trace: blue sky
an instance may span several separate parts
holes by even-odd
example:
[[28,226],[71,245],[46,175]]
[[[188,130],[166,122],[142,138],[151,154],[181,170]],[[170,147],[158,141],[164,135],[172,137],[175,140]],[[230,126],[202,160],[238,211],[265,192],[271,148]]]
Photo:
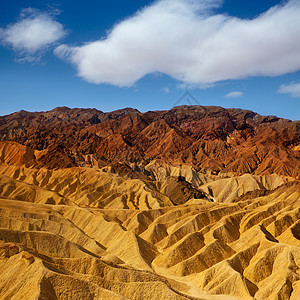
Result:
[[[201,105],[216,105],[224,107],[236,107],[252,110],[264,115],[275,115],[295,120],[300,120],[300,2],[296,0],[282,2],[275,0],[256,1],[252,0],[212,0],[108,1],[27,1],[0,1],[0,78],[1,98],[0,115],[8,114],[22,109],[30,111],[50,110],[58,106],[79,107],[93,107],[105,111],[133,106],[141,111],[170,109],[186,91],[190,91]],[[181,104],[188,104],[184,99]]]

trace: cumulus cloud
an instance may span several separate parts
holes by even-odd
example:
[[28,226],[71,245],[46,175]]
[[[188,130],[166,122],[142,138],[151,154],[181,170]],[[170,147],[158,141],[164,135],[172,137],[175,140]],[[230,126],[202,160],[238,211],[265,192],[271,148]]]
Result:
[[215,14],[213,9],[222,4],[222,0],[159,0],[138,12],[133,16],[115,25],[109,32],[107,36],[99,40],[75,47],[64,45],[59,46],[55,50],[56,55],[74,64],[78,71],[78,75],[86,81],[97,84],[105,83],[120,86],[131,86],[148,73],[159,72],[169,75],[187,86],[211,86],[216,82],[225,80],[246,78],[250,76],[275,76],[295,71],[300,69],[300,0],[291,0],[271,8],[264,13],[253,19],[241,19],[223,14]]
[[300,98],[300,82],[298,83],[294,83],[281,85],[279,91],[278,89],[278,93],[289,94],[294,98]]
[[66,31],[64,30],[63,25],[56,21],[55,18],[56,12],[48,12],[46,13],[32,8],[28,8],[21,11],[19,20],[15,23],[9,25],[5,28],[0,28],[0,40],[2,44],[11,48],[17,53],[19,60],[33,61],[39,59],[44,51],[51,45],[55,44],[55,43],[66,35]]
[[238,98],[242,97],[244,93],[243,92],[235,91],[233,92],[231,92],[225,95],[224,97],[227,98]]

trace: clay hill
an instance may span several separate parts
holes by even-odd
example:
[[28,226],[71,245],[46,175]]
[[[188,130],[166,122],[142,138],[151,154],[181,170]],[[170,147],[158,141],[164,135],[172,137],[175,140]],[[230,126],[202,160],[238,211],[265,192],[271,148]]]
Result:
[[217,299],[255,299],[259,300],[300,299],[300,121],[292,121],[272,116],[262,116],[250,111],[217,107],[183,106],[166,111],[152,111],[144,113],[128,108],[108,113],[93,109],[73,109],[61,107],[45,112],[17,112],[0,118],[0,299]]

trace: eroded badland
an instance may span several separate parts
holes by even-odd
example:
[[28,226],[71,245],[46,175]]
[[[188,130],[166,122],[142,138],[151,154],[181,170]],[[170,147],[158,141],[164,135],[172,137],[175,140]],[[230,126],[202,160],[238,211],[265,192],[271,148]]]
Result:
[[267,300],[284,299],[300,300],[300,123],[271,116],[265,117],[249,111],[217,107],[183,106],[167,111],[156,111],[141,113],[131,108],[107,113],[92,109],[72,109],[61,107],[47,112],[31,113],[22,111],[0,118],[0,299],[248,299]]

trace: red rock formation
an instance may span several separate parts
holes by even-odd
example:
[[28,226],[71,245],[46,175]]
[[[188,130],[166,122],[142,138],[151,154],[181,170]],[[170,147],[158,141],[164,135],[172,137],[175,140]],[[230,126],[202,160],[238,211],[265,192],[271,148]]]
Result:
[[[37,154],[35,166],[53,168],[80,166],[84,164],[83,155],[93,154],[106,164],[125,162],[146,163],[154,159],[162,159],[170,163],[190,163],[200,171],[216,174],[220,173],[241,174],[247,173],[262,174],[270,174],[275,173],[286,176],[299,177],[300,171],[299,163],[300,125],[299,121],[293,122],[272,116],[262,116],[250,111],[238,109],[226,109],[219,107],[183,106],[174,108],[168,111],[158,111],[142,113],[129,108],[109,113],[104,113],[95,109],[72,109],[65,107],[60,107],[48,112],[37,112],[33,113],[22,111],[6,116],[0,117],[0,140],[5,141],[13,141],[25,146],[29,149],[43,151]],[[32,155],[28,160],[35,159]]]

